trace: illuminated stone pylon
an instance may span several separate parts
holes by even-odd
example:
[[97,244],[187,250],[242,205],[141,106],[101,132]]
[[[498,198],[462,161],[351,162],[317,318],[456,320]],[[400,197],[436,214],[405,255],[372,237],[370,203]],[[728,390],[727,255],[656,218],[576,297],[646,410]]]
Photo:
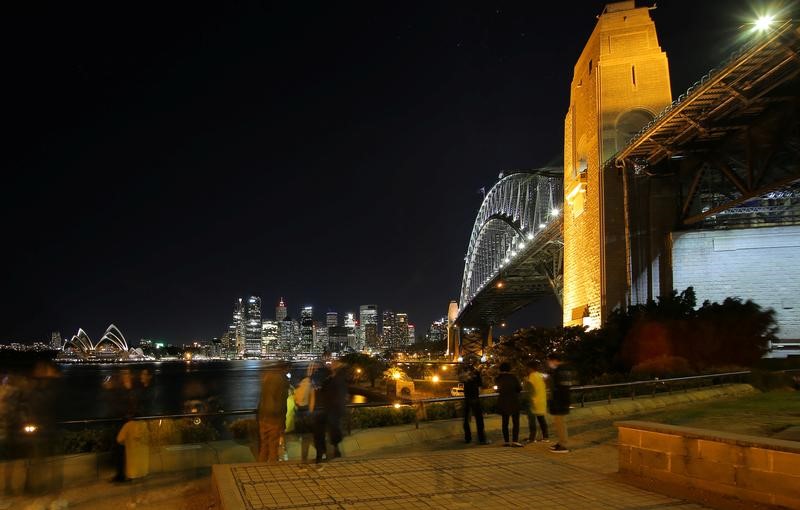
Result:
[[563,324],[599,327],[613,308],[626,305],[627,283],[623,178],[613,166],[604,165],[635,133],[672,101],[667,57],[658,44],[655,26],[646,7],[636,8],[634,0],[607,4],[574,69],[569,108],[565,121],[564,166],[564,261]]

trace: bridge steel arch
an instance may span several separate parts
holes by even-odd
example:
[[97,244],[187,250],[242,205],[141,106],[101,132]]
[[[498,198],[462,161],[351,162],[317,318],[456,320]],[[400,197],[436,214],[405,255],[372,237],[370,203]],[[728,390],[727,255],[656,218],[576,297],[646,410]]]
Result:
[[560,299],[561,273],[561,212],[563,200],[562,173],[560,168],[544,168],[535,170],[516,171],[502,175],[500,179],[487,193],[479,210],[472,231],[465,259],[457,322],[463,326],[474,327],[491,326],[545,294],[556,292]]

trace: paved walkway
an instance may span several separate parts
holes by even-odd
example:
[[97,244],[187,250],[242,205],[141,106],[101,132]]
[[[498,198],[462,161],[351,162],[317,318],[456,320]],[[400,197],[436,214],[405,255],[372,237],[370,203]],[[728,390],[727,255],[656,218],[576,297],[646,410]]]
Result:
[[213,480],[223,510],[246,509],[293,509],[314,508],[337,509],[415,509],[470,508],[479,507],[485,510],[496,508],[591,509],[690,510],[704,507],[629,486],[615,476],[571,464],[568,456],[549,453],[545,444],[536,444],[521,448],[506,448],[494,445],[446,451],[386,457],[338,460],[325,464],[322,470],[301,471],[298,464],[263,465],[259,464],[214,465]]

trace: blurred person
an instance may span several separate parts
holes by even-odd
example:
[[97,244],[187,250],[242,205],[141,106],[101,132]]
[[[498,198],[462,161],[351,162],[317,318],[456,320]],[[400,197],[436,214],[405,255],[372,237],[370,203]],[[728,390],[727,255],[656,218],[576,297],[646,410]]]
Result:
[[[504,446],[522,447],[523,445],[519,443],[520,413],[520,393],[522,389],[520,382],[516,376],[510,372],[512,366],[507,362],[502,362],[499,367],[500,372],[495,380],[498,389],[497,410],[501,413],[502,421],[502,432],[504,440]],[[509,417],[512,422],[512,429],[511,442],[509,442]]]
[[528,391],[528,400],[527,415],[529,430],[528,442],[535,442],[537,437],[537,422],[538,422],[542,437],[540,441],[549,442],[548,428],[546,419],[547,405],[546,385],[544,377],[541,371],[541,363],[534,361],[528,363],[529,373],[526,379]]
[[294,430],[299,435],[301,442],[301,464],[307,464],[308,458],[309,448],[313,440],[315,403],[315,393],[312,379],[317,367],[315,363],[310,363],[308,367],[306,375],[294,390],[293,397],[295,408]]
[[326,430],[329,441],[332,447],[332,452],[329,458],[337,458],[342,456],[339,446],[343,438],[341,427],[341,423],[344,416],[347,399],[347,366],[337,360],[332,360],[330,366],[330,374],[321,384],[322,405],[325,410],[326,426]]
[[332,372],[330,366],[329,354],[326,352],[323,356],[323,362],[319,364],[312,377],[312,381],[315,394],[315,407],[313,415],[313,429],[314,445],[316,452],[315,463],[320,465],[327,457],[326,434],[328,422],[326,403],[324,396],[327,391],[330,391],[329,380],[332,376]]
[[568,453],[568,434],[566,424],[566,415],[568,415],[570,410],[570,389],[575,383],[575,374],[571,367],[564,363],[561,357],[558,353],[551,353],[547,359],[547,364],[552,371],[551,382],[551,390],[552,398],[548,405],[550,413],[553,415],[558,439],[558,443],[552,446],[549,450],[555,453]]
[[470,443],[472,439],[470,424],[470,414],[474,415],[476,424],[477,434],[479,444],[488,444],[491,442],[486,439],[484,427],[483,413],[480,402],[480,389],[483,385],[480,373],[477,369],[477,362],[474,358],[470,358],[467,362],[464,371],[461,375],[461,379],[464,385],[464,401],[463,405],[464,409],[463,425],[465,440],[466,443]]
[[262,385],[257,414],[259,438],[258,462],[276,463],[278,459],[278,454],[280,439],[285,427],[288,391],[288,381],[285,375],[287,368],[285,364],[281,364],[266,371],[262,378]]
[[124,450],[124,479],[129,481],[149,475],[150,441],[150,437],[148,423],[143,420],[133,420],[133,413],[129,413],[123,426],[119,432],[116,439],[117,443],[123,446]]

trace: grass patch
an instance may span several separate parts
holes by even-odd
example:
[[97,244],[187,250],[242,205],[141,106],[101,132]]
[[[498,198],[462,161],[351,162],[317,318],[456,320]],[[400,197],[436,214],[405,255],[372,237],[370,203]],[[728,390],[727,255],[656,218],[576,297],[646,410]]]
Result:
[[774,391],[763,393],[758,393],[734,399],[726,399],[713,402],[705,402],[699,405],[661,411],[644,415],[642,419],[668,424],[718,430],[744,434],[770,437],[792,426],[800,426],[800,392],[792,391]]

